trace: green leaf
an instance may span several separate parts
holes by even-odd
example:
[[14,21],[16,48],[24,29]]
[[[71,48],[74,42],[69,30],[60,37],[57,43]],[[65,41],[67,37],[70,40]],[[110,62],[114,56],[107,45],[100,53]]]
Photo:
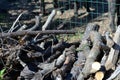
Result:
[[6,69],[5,68],[0,71],[0,75],[3,75]]

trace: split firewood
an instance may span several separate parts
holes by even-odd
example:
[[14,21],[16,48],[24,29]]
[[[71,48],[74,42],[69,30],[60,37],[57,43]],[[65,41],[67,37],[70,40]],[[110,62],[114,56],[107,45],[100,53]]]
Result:
[[117,62],[119,53],[120,51],[119,52],[120,48],[120,27],[119,25],[115,33],[113,40],[115,43],[113,47],[111,49],[109,53],[108,58],[105,64],[106,70],[108,70],[115,66],[116,62]]
[[[118,79],[116,77],[119,75],[120,75],[120,65],[118,65],[118,66],[114,72],[112,74],[107,80],[116,80]],[[117,79],[115,79],[115,78],[116,78]]]

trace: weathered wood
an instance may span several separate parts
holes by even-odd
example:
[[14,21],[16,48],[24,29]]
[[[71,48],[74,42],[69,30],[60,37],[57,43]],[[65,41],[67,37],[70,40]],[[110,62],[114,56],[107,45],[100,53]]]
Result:
[[107,80],[117,80],[113,78],[116,78],[119,74],[120,76],[120,65],[118,65],[118,66],[114,72],[112,74]]
[[99,54],[100,54],[100,50],[101,46],[100,45],[102,42],[100,33],[99,33],[96,31],[92,31],[90,34],[90,38],[93,43],[93,46],[89,54],[88,55],[87,60],[86,60],[84,68],[83,68],[81,73],[79,75],[77,79],[78,80],[84,80],[85,77],[86,79],[88,75],[91,74],[90,70],[92,69],[92,65],[96,59]]
[[10,36],[9,37],[19,36],[26,35],[35,35],[39,33],[42,34],[75,34],[76,31],[70,30],[53,30],[39,31],[29,31],[25,30],[23,31],[14,32],[8,33],[0,33],[0,38],[6,37]]
[[[65,73],[70,69],[71,69],[73,62],[74,64],[75,58],[75,52],[76,54],[75,50],[75,46],[71,46],[70,48],[66,49],[65,48],[65,53],[66,57],[63,65],[60,69],[57,69],[57,70],[53,72],[53,76],[54,80],[57,80],[57,78],[60,78],[58,79],[63,80],[65,76]],[[59,76],[58,77],[58,75],[59,75]],[[59,77],[60,76],[62,77]]]
[[30,31],[34,31],[35,30],[39,27],[41,27],[40,24],[41,23],[40,20],[40,16],[35,16],[35,25],[29,29],[26,30]]
[[16,24],[19,20],[22,15],[26,13],[27,12],[22,12],[17,18],[8,32],[8,33],[13,31]]
[[105,64],[106,69],[108,70],[115,66],[116,62],[117,62],[119,53],[120,51],[119,52],[120,48],[120,26],[118,26],[117,31],[115,33],[113,40],[115,43],[115,44],[111,49],[109,53],[108,58]]
[[[115,32],[117,28],[118,25],[120,25],[120,16],[119,18],[120,10],[120,5],[119,7],[120,1],[118,0],[107,0],[108,2],[108,9],[109,17],[110,21],[109,26],[111,30],[111,32]],[[115,22],[116,20],[115,18],[118,18],[117,19],[117,23]],[[117,13],[117,17],[116,17],[116,13]]]
[[43,31],[49,28],[50,25],[52,21],[56,14],[56,10],[53,10],[50,15],[49,15],[47,20],[43,26],[42,27],[42,31]]
[[110,36],[110,33],[108,32],[106,32],[105,35],[107,42],[107,46],[111,48],[113,47],[115,43],[114,42]]
[[88,40],[89,38],[90,32],[95,30],[96,31],[97,30],[98,32],[99,26],[100,25],[89,23],[86,28],[85,32],[82,39],[81,44],[80,44],[78,49],[76,49],[80,52],[77,53],[78,58],[76,62],[74,63],[73,68],[72,67],[70,74],[73,76],[69,77],[74,80],[74,79],[77,80],[78,75],[79,77],[79,72],[80,74],[85,63],[85,61],[90,51],[90,46],[88,45],[90,45]]

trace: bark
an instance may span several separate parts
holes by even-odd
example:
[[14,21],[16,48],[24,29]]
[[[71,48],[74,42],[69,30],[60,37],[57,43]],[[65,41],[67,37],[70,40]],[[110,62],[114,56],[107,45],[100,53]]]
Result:
[[109,25],[111,32],[115,32],[116,30],[115,18],[116,8],[116,0],[108,0],[108,9],[109,13],[108,11],[110,21]]
[[49,27],[52,21],[56,14],[56,10],[53,10],[50,15],[49,15],[47,20],[43,26],[42,27],[42,31],[47,30],[45,29],[49,29]]
[[27,12],[22,12],[17,18],[8,32],[8,33],[13,31],[16,24],[19,20],[22,15],[26,13]]
[[101,36],[98,32],[94,31],[93,30],[90,34],[90,38],[93,43],[93,46],[89,54],[88,55],[87,60],[86,60],[84,68],[83,67],[82,71],[79,75],[77,79],[78,80],[84,80],[84,78],[87,78],[89,74],[91,74],[90,70],[92,69],[92,65],[94,61],[95,61],[97,57],[100,53],[100,48],[101,48],[100,44],[102,43]]
[[40,16],[35,16],[35,25],[31,28],[26,30],[31,31],[33,31],[37,29],[38,27],[42,27],[40,25]]
[[[112,74],[107,80],[117,80],[119,76],[120,79],[120,65],[118,65],[118,66],[114,72]],[[117,78],[117,76],[118,76],[118,77]]]
[[113,40],[110,36],[110,33],[108,32],[106,32],[105,36],[106,38],[108,48],[109,46],[111,49],[114,45],[115,44]]
[[113,40],[115,43],[115,44],[111,49],[109,53],[108,58],[105,64],[106,69],[108,70],[115,66],[118,59],[118,57],[120,50],[119,52],[120,48],[120,26],[118,26],[117,31],[115,33]]
[[95,24],[89,23],[87,26],[84,34],[80,45],[79,46],[78,50],[79,52],[77,54],[78,58],[76,62],[74,64],[72,69],[70,73],[72,76],[70,78],[73,80],[77,80],[77,78],[81,72],[83,67],[85,63],[85,61],[90,51],[90,47],[89,40],[88,42],[90,32],[96,30],[98,31],[99,27],[99,25]]
[[10,37],[20,36],[25,35],[35,35],[39,33],[42,34],[75,34],[75,31],[69,30],[53,30],[39,31],[29,31],[25,30],[23,31],[14,32],[8,33],[0,33],[0,38],[7,37],[9,36]]
[[[65,60],[63,66],[59,69],[57,69],[57,70],[53,72],[53,79],[56,80],[59,78],[60,80],[63,80],[65,76],[65,74],[68,70],[69,72],[69,69],[71,69],[73,62],[74,64],[75,58],[75,46],[71,46],[70,48],[66,49],[65,50],[65,56],[66,54]],[[59,76],[60,76],[61,77],[59,77]]]

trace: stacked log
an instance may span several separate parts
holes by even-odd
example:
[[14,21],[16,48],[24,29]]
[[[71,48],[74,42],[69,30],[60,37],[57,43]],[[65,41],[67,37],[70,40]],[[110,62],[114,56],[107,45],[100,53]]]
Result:
[[66,41],[63,39],[59,39],[58,40],[57,35],[64,34],[73,34],[73,37],[76,32],[77,31],[69,30],[59,30],[61,28],[56,28],[57,30],[48,30],[56,13],[55,9],[52,12],[45,23],[40,30],[40,16],[36,16],[36,20],[34,26],[30,28],[25,25],[19,28],[15,28],[17,27],[16,25],[19,20],[20,16],[24,15],[23,14],[19,16],[8,31],[9,32],[1,32],[0,35],[0,39],[1,45],[0,52],[1,62],[0,60],[1,69],[5,69],[5,72],[3,76],[3,79],[8,80],[119,80],[120,76],[120,66],[119,62],[120,62],[119,56],[120,50],[120,27],[119,25],[113,37],[112,36],[111,37],[109,32],[105,32],[103,36],[99,31],[100,26],[96,24],[90,23],[87,25],[83,37],[80,42],[70,42]]

